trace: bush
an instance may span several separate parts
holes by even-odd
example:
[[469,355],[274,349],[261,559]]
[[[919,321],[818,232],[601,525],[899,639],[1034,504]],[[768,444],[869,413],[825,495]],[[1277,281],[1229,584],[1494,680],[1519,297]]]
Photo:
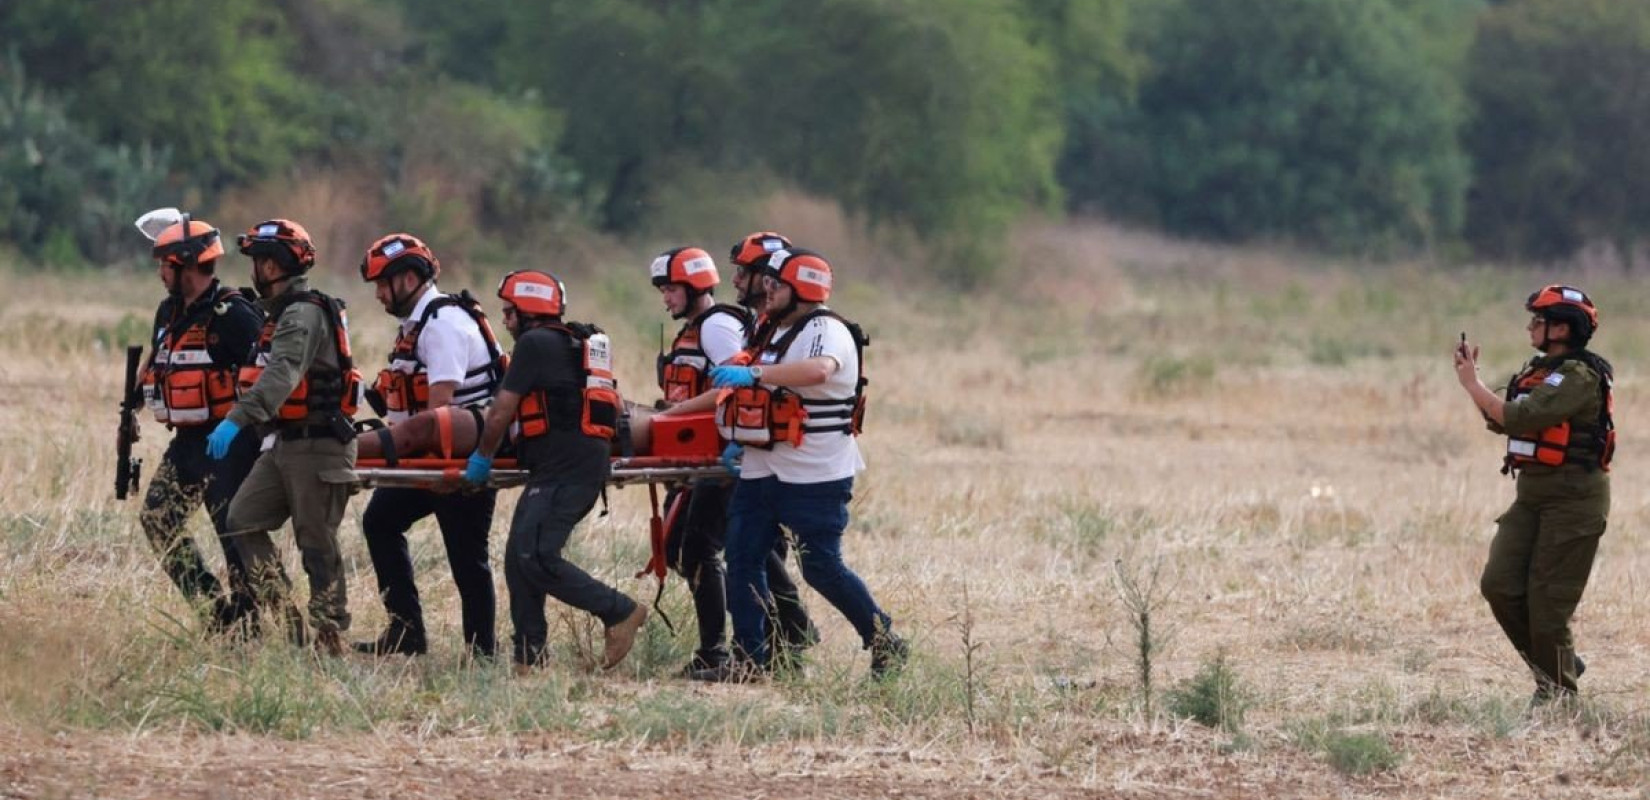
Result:
[[1477,247],[1490,254],[1553,257],[1566,256],[1593,239],[1614,243],[1625,256],[1650,230],[1650,200],[1640,186],[1650,170],[1650,152],[1642,145],[1650,126],[1650,107],[1635,88],[1650,71],[1650,3],[1610,0],[1531,0],[1497,5],[1484,15],[1472,56],[1467,85],[1479,113],[1466,138],[1479,173],[1468,220],[1468,236]]
[[1136,98],[1112,123],[1096,150],[1123,155],[1089,165],[1101,173],[1084,177],[1104,206],[1145,216],[1175,231],[1228,239],[1284,236],[1340,249],[1385,250],[1450,239],[1459,232],[1470,167],[1456,138],[1466,111],[1441,37],[1386,0],[1175,0],[1143,7],[1138,46],[1148,59]]
[[61,104],[30,84],[15,54],[0,66],[0,238],[14,242],[25,255],[48,263],[68,265],[90,260],[103,264],[132,253],[136,233],[129,227],[134,219],[151,205],[164,186],[167,157],[150,147],[99,146],[86,131],[69,121]]
[[1224,653],[1218,653],[1213,659],[1205,662],[1196,675],[1169,691],[1167,698],[1169,712],[1175,716],[1193,720],[1203,725],[1232,733],[1238,733],[1251,702],[1249,695]]

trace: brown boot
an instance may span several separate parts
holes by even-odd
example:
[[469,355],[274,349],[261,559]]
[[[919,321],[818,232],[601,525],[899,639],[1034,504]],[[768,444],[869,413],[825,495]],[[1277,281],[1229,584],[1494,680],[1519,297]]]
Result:
[[346,649],[341,633],[334,629],[316,631],[314,639],[314,648],[319,655],[337,658],[345,655]]
[[604,632],[604,658],[603,669],[611,669],[621,662],[632,649],[638,632],[648,617],[648,607],[638,603],[632,613],[620,622],[606,628]]

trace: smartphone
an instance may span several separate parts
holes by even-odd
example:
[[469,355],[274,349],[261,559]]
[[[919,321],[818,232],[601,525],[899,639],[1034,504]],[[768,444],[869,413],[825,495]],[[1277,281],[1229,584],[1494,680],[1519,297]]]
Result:
[[1457,349],[1464,355],[1468,353],[1467,335],[1463,330],[1460,334],[1460,341]]

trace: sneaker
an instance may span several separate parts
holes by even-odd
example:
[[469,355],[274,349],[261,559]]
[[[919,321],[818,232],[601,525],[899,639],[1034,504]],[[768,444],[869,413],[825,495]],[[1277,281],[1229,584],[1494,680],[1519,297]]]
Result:
[[909,658],[909,645],[901,638],[888,630],[876,635],[871,645],[871,677],[876,680],[882,680],[896,675],[902,670]]
[[341,633],[334,629],[317,631],[314,637],[314,646],[317,653],[323,656],[334,657],[341,657],[345,654],[346,650]]
[[611,669],[616,666],[628,655],[634,644],[637,634],[645,622],[648,615],[647,607],[638,603],[631,614],[619,622],[606,628],[604,632],[604,656],[603,669]]
[[768,671],[750,660],[730,658],[712,667],[695,671],[689,675],[692,680],[711,683],[734,683],[741,684],[764,682],[769,676]]
[[427,641],[422,633],[392,626],[375,639],[370,641],[355,642],[352,646],[355,652],[376,656],[399,655],[413,656],[422,655],[427,652]]

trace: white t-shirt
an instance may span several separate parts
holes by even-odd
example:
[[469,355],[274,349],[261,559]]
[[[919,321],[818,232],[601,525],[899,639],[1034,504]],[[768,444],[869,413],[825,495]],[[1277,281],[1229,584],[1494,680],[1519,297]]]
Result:
[[[852,477],[866,468],[855,437],[840,431],[805,435],[800,448],[781,442],[770,449],[746,448],[741,467],[741,479],[777,476],[781,482],[795,484],[818,483]],[[825,382],[816,385],[790,388],[805,399],[848,399],[853,397],[859,376],[859,359],[852,335],[842,321],[822,316],[811,319],[783,355],[765,351],[759,358],[758,364],[792,363],[819,356],[832,357],[840,366]],[[788,332],[788,328],[778,328],[771,341],[778,341]]]
[[700,345],[711,365],[722,365],[744,348],[745,329],[741,321],[733,314],[719,311],[706,319],[700,326]]
[[[479,326],[462,308],[450,305],[441,308],[431,316],[419,335],[416,347],[418,358],[423,362],[429,384],[457,382],[453,403],[459,405],[475,402],[490,396],[487,387],[489,377],[484,371],[466,378],[471,370],[480,370],[492,361]],[[409,315],[401,320],[401,332],[408,333],[422,316],[430,302],[444,295],[432,284],[420,297]],[[415,371],[414,361],[391,360],[391,369],[407,373]],[[399,422],[409,415],[391,411],[388,422]]]

